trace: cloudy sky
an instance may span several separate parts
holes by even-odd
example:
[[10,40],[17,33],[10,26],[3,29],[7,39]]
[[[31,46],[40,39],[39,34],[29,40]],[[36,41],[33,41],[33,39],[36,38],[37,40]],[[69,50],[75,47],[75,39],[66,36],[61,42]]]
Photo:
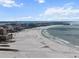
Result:
[[70,20],[75,21],[75,20],[79,21],[79,0],[0,0],[0,21],[65,21],[63,20],[68,21],[72,21]]

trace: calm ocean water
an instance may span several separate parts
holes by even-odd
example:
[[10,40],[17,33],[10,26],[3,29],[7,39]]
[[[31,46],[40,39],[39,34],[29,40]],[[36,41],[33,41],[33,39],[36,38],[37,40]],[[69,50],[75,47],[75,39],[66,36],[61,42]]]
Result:
[[47,29],[48,33],[53,36],[57,37],[69,42],[70,43],[74,45],[75,45],[79,46],[79,25],[63,25],[65,26],[61,26]]

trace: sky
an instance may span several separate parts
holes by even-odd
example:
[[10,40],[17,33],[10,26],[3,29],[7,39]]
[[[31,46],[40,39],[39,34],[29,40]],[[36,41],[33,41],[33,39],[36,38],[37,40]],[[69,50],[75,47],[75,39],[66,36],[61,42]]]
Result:
[[0,0],[0,21],[79,21],[79,0]]

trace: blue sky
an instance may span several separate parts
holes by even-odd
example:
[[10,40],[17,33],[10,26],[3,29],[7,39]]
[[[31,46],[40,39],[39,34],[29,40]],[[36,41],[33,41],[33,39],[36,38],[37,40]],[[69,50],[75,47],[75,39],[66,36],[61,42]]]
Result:
[[0,21],[62,21],[67,20],[65,21],[70,21],[73,20],[71,21],[77,20],[78,22],[79,18],[79,0],[0,0]]

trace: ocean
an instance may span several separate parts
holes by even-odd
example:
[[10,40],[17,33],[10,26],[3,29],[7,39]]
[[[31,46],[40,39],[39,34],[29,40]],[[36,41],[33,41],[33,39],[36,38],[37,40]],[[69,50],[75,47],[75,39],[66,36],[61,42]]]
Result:
[[64,40],[64,41],[69,42],[69,43],[74,45],[79,46],[79,25],[64,25],[62,26],[61,26],[49,28],[47,30],[48,33],[53,36]]

